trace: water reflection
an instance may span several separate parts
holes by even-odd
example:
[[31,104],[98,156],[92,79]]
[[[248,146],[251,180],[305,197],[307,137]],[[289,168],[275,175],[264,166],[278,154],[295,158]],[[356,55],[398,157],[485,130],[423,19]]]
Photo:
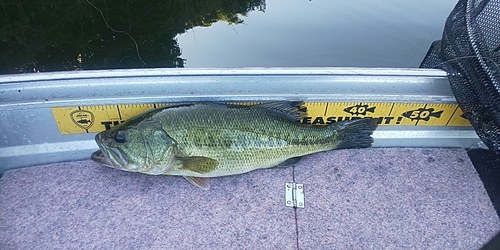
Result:
[[126,1],[110,0],[103,1],[87,0],[68,1],[58,0],[33,0],[27,1],[1,0],[0,25],[0,73],[13,73],[70,70],[151,67],[183,67],[185,59],[181,58],[181,51],[175,37],[196,26],[210,26],[213,22],[224,21],[230,24],[241,24],[240,15],[244,15],[253,10],[265,10],[265,0],[154,0],[144,1],[130,0]]
[[187,58],[186,67],[192,68],[205,67],[377,67],[418,67],[433,41],[441,38],[445,20],[458,0],[410,0],[406,1],[396,0],[377,1],[367,0],[311,0],[274,0],[266,2],[266,13],[254,11],[244,18],[245,25],[228,25],[224,23],[218,23],[209,28],[198,27],[178,36],[178,41],[183,53],[183,57]]

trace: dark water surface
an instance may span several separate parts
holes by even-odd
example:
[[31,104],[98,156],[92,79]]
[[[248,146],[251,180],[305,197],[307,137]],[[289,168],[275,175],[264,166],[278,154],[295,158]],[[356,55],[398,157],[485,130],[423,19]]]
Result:
[[391,0],[385,1],[347,0],[270,0],[172,0],[128,1],[108,0],[104,1],[86,0],[69,1],[57,0],[42,0],[24,1],[0,0],[0,73],[13,73],[70,70],[153,67],[237,67],[260,66],[361,66],[384,67],[418,67],[432,41],[440,38],[445,20],[457,0]]

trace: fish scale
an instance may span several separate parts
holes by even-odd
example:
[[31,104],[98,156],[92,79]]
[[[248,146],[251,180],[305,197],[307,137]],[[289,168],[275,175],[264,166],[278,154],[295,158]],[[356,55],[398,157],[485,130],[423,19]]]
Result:
[[[202,156],[219,160],[219,166],[212,172],[203,174],[193,173],[189,171],[177,170],[172,169],[168,174],[179,175],[189,175],[203,177],[212,177],[244,173],[259,168],[267,168],[275,166],[289,158],[331,149],[335,147],[333,140],[328,144],[323,143],[323,138],[327,137],[329,131],[323,127],[305,126],[280,117],[272,116],[268,110],[244,107],[238,108],[222,108],[211,105],[185,107],[175,110],[167,109],[156,115],[161,118],[162,127],[179,145],[183,145],[180,151],[187,156]],[[238,119],[233,119],[228,122],[223,121],[228,117],[238,117]],[[256,120],[261,122],[255,124]]]

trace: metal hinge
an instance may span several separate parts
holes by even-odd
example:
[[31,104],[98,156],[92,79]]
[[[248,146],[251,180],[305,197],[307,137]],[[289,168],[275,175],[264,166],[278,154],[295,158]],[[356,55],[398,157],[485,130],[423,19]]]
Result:
[[295,207],[304,208],[304,199],[303,184],[299,184],[291,182],[287,182],[285,186],[286,188],[286,206],[291,207]]

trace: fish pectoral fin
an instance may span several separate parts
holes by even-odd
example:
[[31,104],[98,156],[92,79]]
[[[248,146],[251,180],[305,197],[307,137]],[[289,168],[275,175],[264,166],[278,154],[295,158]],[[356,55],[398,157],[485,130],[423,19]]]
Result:
[[302,156],[298,157],[296,157],[290,158],[282,162],[275,167],[289,167],[300,162],[302,158]]
[[184,176],[188,181],[194,185],[203,189],[204,190],[209,190],[210,186],[210,179],[208,178],[196,177],[188,176]]
[[209,173],[215,169],[218,165],[219,164],[217,160],[211,158],[200,156],[193,156],[189,157],[182,157],[177,159],[180,160],[182,164],[181,170],[185,170],[192,171],[198,173]]

